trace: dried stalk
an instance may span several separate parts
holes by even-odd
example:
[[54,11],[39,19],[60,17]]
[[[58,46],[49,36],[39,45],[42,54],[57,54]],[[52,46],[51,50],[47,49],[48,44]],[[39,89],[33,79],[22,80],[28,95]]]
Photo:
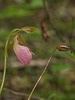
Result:
[[28,100],[30,100],[31,97],[37,85],[41,79],[47,68],[49,63],[50,62],[53,55],[57,48],[55,48],[53,52],[48,61],[42,73],[37,81],[34,86],[28,98]]

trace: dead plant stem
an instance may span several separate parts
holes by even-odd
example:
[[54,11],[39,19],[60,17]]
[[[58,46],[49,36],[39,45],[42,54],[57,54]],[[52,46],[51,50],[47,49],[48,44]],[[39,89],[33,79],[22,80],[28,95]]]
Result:
[[48,61],[42,73],[35,84],[28,98],[28,100],[30,100],[31,97],[37,85],[41,79],[47,68],[49,63],[50,62],[53,55],[57,48],[55,48]]

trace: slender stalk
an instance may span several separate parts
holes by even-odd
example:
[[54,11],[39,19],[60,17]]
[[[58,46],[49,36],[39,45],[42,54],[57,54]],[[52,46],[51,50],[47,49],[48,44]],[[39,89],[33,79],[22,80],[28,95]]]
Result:
[[7,40],[5,47],[5,57],[4,61],[5,59],[4,64],[4,71],[3,78],[0,89],[0,94],[1,94],[4,83],[6,72],[6,62],[7,50],[7,46],[8,42]]
[[5,52],[4,65],[4,70],[2,82],[0,88],[0,94],[1,94],[3,87],[5,79],[6,71],[6,62],[7,54],[7,50],[9,42],[11,35],[11,34],[16,33],[14,32],[18,30],[19,29],[14,29],[14,30],[10,32],[9,36],[6,42],[5,48]]
[[53,55],[57,48],[55,48],[48,61],[42,73],[35,84],[28,98],[28,100],[30,100],[31,97],[37,85],[41,79],[47,68],[49,63],[50,62]]

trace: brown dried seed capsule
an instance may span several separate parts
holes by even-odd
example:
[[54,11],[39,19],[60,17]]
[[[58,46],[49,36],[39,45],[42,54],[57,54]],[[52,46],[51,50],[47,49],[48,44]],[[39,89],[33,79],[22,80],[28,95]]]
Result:
[[57,47],[58,50],[61,51],[67,51],[72,49],[68,46],[69,45],[64,44],[59,44]]

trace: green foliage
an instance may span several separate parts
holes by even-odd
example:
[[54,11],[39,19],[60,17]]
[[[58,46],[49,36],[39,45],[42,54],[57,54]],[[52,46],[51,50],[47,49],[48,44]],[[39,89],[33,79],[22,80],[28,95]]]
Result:
[[70,100],[74,100],[75,98],[75,97],[74,93],[63,94],[54,92],[54,93],[51,94],[47,100],[52,100],[50,99],[57,100],[68,100],[66,99]]
[[37,1],[39,0],[35,1],[37,0],[32,0],[32,2],[28,4],[23,1],[21,2],[21,0],[18,2],[22,3],[26,4],[20,7],[17,7],[12,5],[8,6],[4,9],[3,9],[1,13],[0,11],[0,20],[6,18],[4,19],[9,18],[14,18],[12,17],[17,18],[18,18],[26,16],[30,16],[34,14],[36,12],[35,8],[39,8],[42,7],[42,3],[41,0]]
[[0,19],[9,18],[14,18],[12,17],[17,18],[18,18],[26,16],[33,15],[34,11],[23,8],[18,8],[17,6],[17,8],[13,6],[7,6],[9,7],[5,7],[7,8],[3,10],[0,14]]
[[62,71],[63,70],[69,69],[72,68],[72,65],[67,64],[63,64],[59,63],[61,64],[54,64],[53,67],[55,73],[58,73]]

